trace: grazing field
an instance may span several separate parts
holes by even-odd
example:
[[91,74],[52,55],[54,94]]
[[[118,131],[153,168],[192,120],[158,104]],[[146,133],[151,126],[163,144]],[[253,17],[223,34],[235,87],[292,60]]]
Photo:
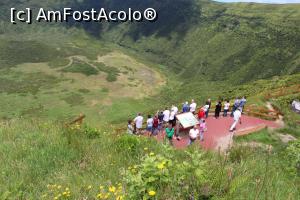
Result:
[[[116,102],[122,102],[138,100],[158,94],[166,82],[164,75],[129,56],[119,51],[113,51],[103,55],[99,54],[94,61],[84,56],[76,55],[67,57],[60,63],[50,63],[38,61],[34,63],[27,62],[18,64],[8,69],[3,69],[0,88],[3,101],[1,105],[1,117],[8,119],[18,116],[29,117],[39,117],[57,119],[67,119],[75,116],[82,112],[86,114],[93,122],[110,120],[106,116],[107,108],[112,106]],[[125,114],[122,110],[118,112]]]

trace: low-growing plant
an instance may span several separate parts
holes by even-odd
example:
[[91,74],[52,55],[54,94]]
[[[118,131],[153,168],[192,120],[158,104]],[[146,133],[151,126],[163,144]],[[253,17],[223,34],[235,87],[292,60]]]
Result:
[[83,128],[83,131],[86,136],[91,139],[99,137],[101,133],[100,130],[96,129],[98,128],[93,128],[90,126],[86,124],[85,124]]
[[[126,154],[130,154],[130,156],[136,157],[139,155],[140,151],[141,148],[142,150],[142,143],[140,139],[134,136],[128,135],[124,135],[122,136],[116,140],[115,144],[116,146],[116,151],[121,153],[126,152]],[[124,155],[126,156],[128,155]]]
[[289,145],[286,150],[286,155],[289,161],[288,166],[287,166],[290,172],[299,176],[300,176],[300,140],[296,140]]
[[173,157],[175,152],[167,150],[157,155],[155,153],[151,152],[145,155],[141,160],[140,164],[135,165],[123,171],[124,181],[127,186],[126,190],[128,199],[166,199],[170,198],[179,199],[199,198],[202,194],[201,188],[207,180],[205,174],[205,162],[202,158],[203,154],[199,151],[185,151],[183,154],[184,160],[177,160]]

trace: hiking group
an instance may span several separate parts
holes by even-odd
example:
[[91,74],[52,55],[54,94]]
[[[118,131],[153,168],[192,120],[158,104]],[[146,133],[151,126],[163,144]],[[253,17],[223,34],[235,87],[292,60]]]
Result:
[[[190,104],[187,102],[183,103],[181,111],[179,111],[178,107],[172,104],[171,109],[166,107],[164,111],[157,111],[154,116],[150,115],[147,116],[146,124],[146,128],[143,130],[144,118],[140,112],[133,120],[128,120],[127,131],[130,134],[145,134],[156,137],[159,133],[165,133],[165,139],[167,139],[172,146],[173,144],[173,138],[180,140],[179,132],[180,128],[180,124],[176,116],[179,114],[191,112],[197,119],[198,123],[193,126],[189,131],[189,145],[196,141],[198,137],[202,141],[204,141],[204,133],[207,129],[206,120],[209,116],[210,111],[212,108],[212,103],[211,98],[207,100],[204,105],[197,110],[197,104],[193,98]],[[244,107],[247,101],[245,96],[241,98],[236,98],[231,106],[230,100],[226,100],[223,105],[221,100],[217,101],[215,106],[214,117],[218,119],[223,109],[222,117],[228,117],[228,113],[231,112],[230,115],[233,119],[232,125],[228,128],[231,133],[235,130],[238,123],[242,123],[241,118]]]

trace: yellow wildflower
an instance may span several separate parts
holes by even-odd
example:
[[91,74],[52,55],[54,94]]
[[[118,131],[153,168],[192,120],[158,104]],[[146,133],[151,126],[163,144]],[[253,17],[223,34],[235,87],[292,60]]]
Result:
[[152,190],[148,192],[149,196],[155,196],[156,194],[156,192]]
[[88,187],[88,190],[92,189],[92,186],[90,184]]
[[119,195],[121,196],[117,196],[116,200],[123,200],[123,196]]
[[67,192],[63,192],[63,194],[65,197],[68,193]]
[[112,186],[110,186],[109,189],[110,192],[113,193],[116,191],[116,187]]
[[159,164],[158,164],[157,168],[160,169],[164,169],[164,167],[165,167],[163,163]]
[[97,199],[98,197],[99,199],[103,197],[104,196],[100,193],[97,195]]
[[61,187],[63,186],[59,185],[58,184],[57,189],[61,189]]
[[146,147],[143,149],[146,151],[149,149]]
[[152,152],[148,155],[152,156],[156,155]]

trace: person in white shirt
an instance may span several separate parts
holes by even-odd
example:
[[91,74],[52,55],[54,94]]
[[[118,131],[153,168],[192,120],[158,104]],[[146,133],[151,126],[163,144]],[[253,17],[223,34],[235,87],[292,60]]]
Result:
[[208,111],[209,107],[209,105],[205,105],[204,107],[203,105],[203,109],[205,113]]
[[175,117],[176,113],[173,109],[170,114],[169,121],[169,123],[171,123],[173,127],[176,125],[176,118]]
[[191,111],[194,115],[196,110],[197,105],[194,100],[193,98],[191,105],[190,103],[190,113]]
[[163,119],[164,122],[167,123],[169,122],[170,114],[170,112],[167,107],[163,113],[164,116]]
[[190,139],[189,144],[190,145],[196,140],[199,134],[199,128],[198,130],[197,126],[195,126],[190,130],[189,135]]
[[148,115],[147,124],[147,125],[146,129],[149,135],[153,132],[153,123],[154,121],[152,117],[150,116],[152,115]]
[[138,115],[134,120],[136,128],[137,133],[140,133],[141,130],[143,125],[143,117],[140,112]]
[[223,117],[227,117],[227,114],[230,108],[230,104],[229,100],[226,100],[225,105],[224,103]]
[[178,112],[178,107],[173,105],[171,111],[174,111],[176,115]]
[[134,133],[134,129],[132,125],[132,120],[128,120],[127,129],[127,133],[129,134],[133,134]]
[[242,113],[241,112],[242,108],[238,108],[233,114],[233,119],[234,121],[230,128],[230,132],[234,132],[232,131],[236,130],[236,126],[239,121],[241,125],[241,117]]

